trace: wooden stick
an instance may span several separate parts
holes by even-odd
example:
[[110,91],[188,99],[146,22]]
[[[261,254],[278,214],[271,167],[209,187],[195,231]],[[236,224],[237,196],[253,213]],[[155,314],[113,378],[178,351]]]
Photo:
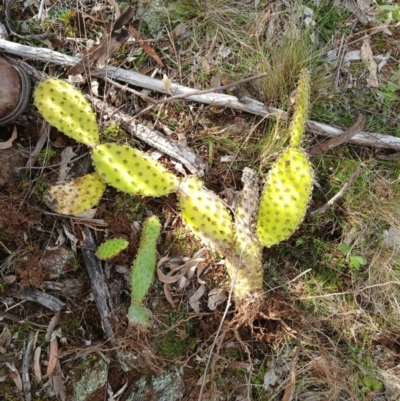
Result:
[[22,381],[24,397],[25,401],[32,401],[30,376],[29,372],[31,367],[32,353],[33,353],[34,337],[33,333],[31,333],[28,343],[24,349],[22,367]]
[[343,186],[338,193],[334,195],[331,199],[320,208],[315,210],[310,213],[311,216],[316,216],[314,215],[320,214],[324,212],[329,208],[335,204],[339,199],[343,197],[346,192],[351,185],[358,177],[360,175],[365,164],[364,163],[357,167],[357,168]]
[[[255,100],[246,99],[246,103],[241,103],[237,97],[228,95],[216,93],[207,93],[205,94],[192,94],[186,98],[188,100],[231,108],[239,110],[264,117],[273,117],[280,116],[286,119],[286,112],[278,109],[267,107],[262,103]],[[50,63],[65,66],[71,66],[81,61],[81,58],[69,56],[49,49],[31,47],[0,39],[0,51],[33,60],[40,60]],[[93,70],[92,75],[106,76],[113,79],[119,80],[132,85],[163,93],[168,93],[162,81],[157,79],[148,77],[133,71],[129,71],[111,66],[107,66],[105,70]],[[389,148],[395,150],[400,150],[400,138],[378,133],[371,133],[363,131],[350,138],[349,142],[360,145],[376,147],[377,148]],[[342,134],[343,130],[330,126],[327,124],[309,120],[307,124],[307,130],[316,134],[331,137],[337,136]],[[171,84],[171,92],[175,95],[183,95],[192,92],[194,89],[175,84]]]
[[87,269],[95,302],[101,319],[103,329],[112,346],[115,346],[114,333],[110,321],[113,316],[116,321],[116,315],[113,310],[110,293],[102,267],[100,260],[95,255],[96,244],[91,231],[88,227],[85,227],[83,233],[83,243],[82,252],[85,265]]

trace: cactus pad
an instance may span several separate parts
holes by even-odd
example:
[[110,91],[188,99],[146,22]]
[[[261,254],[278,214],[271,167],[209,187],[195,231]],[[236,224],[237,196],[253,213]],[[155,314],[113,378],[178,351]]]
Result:
[[234,246],[234,232],[231,215],[229,210],[218,196],[212,192],[204,188],[200,180],[192,176],[183,179],[179,187],[178,195],[183,221],[186,226],[208,247],[223,255],[228,250]]
[[156,265],[156,242],[161,230],[161,225],[159,220],[155,215],[145,220],[143,226],[142,233],[138,252],[132,267],[132,273],[131,277],[132,291],[131,297],[133,302],[140,303],[145,296],[150,286],[153,279]]
[[106,185],[100,178],[97,173],[93,173],[75,179],[69,182],[53,186],[44,194],[44,200],[47,205],[57,213],[66,214],[78,214],[90,209],[98,203],[105,189]]
[[151,314],[141,303],[149,289],[154,276],[156,265],[156,242],[161,230],[161,224],[159,220],[156,216],[152,216],[144,222],[139,248],[138,252],[132,267],[131,282],[131,303],[128,312],[129,325],[140,326],[145,328],[151,325]]
[[89,103],[80,91],[70,84],[62,80],[56,79],[48,79],[39,83],[34,92],[34,103],[45,120],[60,131],[79,142],[92,147],[99,142],[99,134],[96,120],[96,116]]
[[119,190],[133,195],[150,196],[157,197],[167,195],[176,190],[179,184],[179,179],[173,174],[168,171],[159,163],[148,156],[140,150],[126,146],[119,145],[115,143],[99,144],[93,149],[92,158],[99,174],[107,183]]
[[112,258],[117,255],[128,247],[128,241],[122,238],[113,238],[115,239],[110,239],[102,243],[98,248],[96,252],[96,255],[99,259],[104,260],[108,260]]
[[288,147],[279,158],[269,172],[261,199],[257,220],[257,233],[259,240],[263,246],[269,247],[291,236],[303,219],[306,213],[307,205],[311,195],[313,176],[311,167],[307,156],[303,150],[299,148]]

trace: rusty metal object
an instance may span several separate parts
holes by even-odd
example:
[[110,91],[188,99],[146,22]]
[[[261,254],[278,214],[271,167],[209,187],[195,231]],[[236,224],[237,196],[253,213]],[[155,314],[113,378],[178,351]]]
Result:
[[5,125],[13,121],[23,113],[29,101],[30,95],[30,82],[29,77],[26,72],[17,65],[0,58],[0,125]]

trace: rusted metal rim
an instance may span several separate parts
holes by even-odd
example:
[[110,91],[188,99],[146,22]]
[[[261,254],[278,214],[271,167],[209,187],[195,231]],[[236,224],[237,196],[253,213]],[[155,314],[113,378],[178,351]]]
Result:
[[8,124],[13,121],[22,114],[25,110],[29,102],[30,98],[31,88],[31,84],[29,76],[17,63],[10,61],[12,60],[7,60],[17,72],[20,79],[21,87],[21,93],[17,104],[13,111],[4,117],[0,118],[0,125],[4,125]]

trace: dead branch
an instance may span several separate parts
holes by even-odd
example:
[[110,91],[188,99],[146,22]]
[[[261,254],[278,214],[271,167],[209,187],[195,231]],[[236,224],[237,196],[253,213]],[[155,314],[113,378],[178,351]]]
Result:
[[113,310],[110,293],[100,261],[95,254],[96,244],[91,231],[88,227],[85,227],[83,233],[83,243],[82,252],[85,265],[87,269],[95,302],[101,319],[103,329],[112,346],[115,346],[114,333],[110,323],[110,318],[114,316],[116,320],[116,315]]
[[54,312],[58,312],[66,305],[57,298],[38,289],[34,288],[26,288],[19,292],[14,287],[11,291],[12,296],[18,299],[29,301],[36,302],[44,306]]
[[22,368],[22,383],[25,401],[32,401],[31,388],[31,384],[29,371],[31,364],[33,350],[34,342],[34,336],[31,332],[28,343],[24,349]]
[[[267,107],[262,103],[252,99],[246,99],[245,103],[240,101],[234,96],[217,93],[207,93],[205,94],[192,94],[186,98],[188,100],[208,104],[231,108],[267,118],[279,116],[285,119],[286,113],[281,110]],[[81,58],[69,56],[49,49],[39,48],[32,47],[0,39],[0,51],[33,60],[39,60],[50,63],[65,66],[72,66],[80,62]],[[145,88],[156,92],[167,93],[164,83],[160,80],[142,75],[134,71],[130,71],[110,66],[103,70],[95,70],[91,71],[92,75],[105,76],[139,87]],[[360,145],[400,150],[400,138],[378,133],[371,133],[362,131],[352,137],[349,142]],[[343,130],[328,125],[323,123],[312,121],[308,121],[307,128],[309,132],[324,136],[333,137],[343,134]],[[171,91],[173,95],[184,95],[188,93],[192,93],[194,89],[175,84],[171,84]]]
[[315,210],[310,213],[311,216],[316,216],[314,215],[320,214],[324,212],[329,208],[335,204],[340,198],[342,198],[348,189],[361,173],[364,166],[364,163],[357,167],[357,168],[343,186],[337,194],[335,195],[326,203],[320,208]]
[[365,125],[366,120],[364,116],[360,115],[355,123],[338,136],[333,137],[322,142],[314,146],[306,152],[311,156],[320,156],[324,154],[329,150],[340,145],[349,141],[353,136],[362,131]]

